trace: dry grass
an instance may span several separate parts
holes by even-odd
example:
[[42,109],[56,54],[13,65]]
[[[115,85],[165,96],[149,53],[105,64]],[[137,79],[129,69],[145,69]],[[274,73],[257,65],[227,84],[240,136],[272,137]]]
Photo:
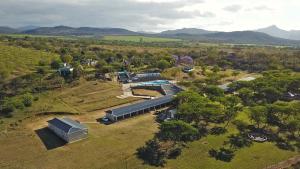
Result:
[[132,91],[134,95],[143,96],[147,96],[156,97],[161,96],[163,95],[159,92],[155,90],[140,89],[133,89]]

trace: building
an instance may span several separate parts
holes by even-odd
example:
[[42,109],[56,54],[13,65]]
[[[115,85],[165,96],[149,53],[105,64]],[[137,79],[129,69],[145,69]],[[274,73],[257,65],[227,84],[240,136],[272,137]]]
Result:
[[66,64],[68,63],[64,63],[63,67],[59,68],[58,71],[60,75],[65,77],[71,74],[72,74],[72,73],[74,69],[75,68],[73,68],[69,65]]
[[165,107],[171,105],[173,101],[173,97],[172,95],[168,95],[166,96],[151,100],[149,100],[142,102],[130,105],[123,107],[118,108],[107,111],[106,116],[108,118],[112,121],[117,121],[134,116],[141,114],[147,113],[151,111]]
[[127,83],[131,82],[131,78],[130,74],[126,71],[122,71],[124,72],[118,72],[118,81],[122,83]]
[[151,81],[156,80],[160,80],[164,79],[162,78],[160,73],[139,73],[141,74],[137,74],[133,75],[132,80],[132,81],[136,82]]
[[68,118],[55,118],[53,119],[48,121],[48,128],[51,130],[58,136],[67,142],[70,143],[87,138],[88,136],[88,129],[85,125],[81,124],[78,122]]

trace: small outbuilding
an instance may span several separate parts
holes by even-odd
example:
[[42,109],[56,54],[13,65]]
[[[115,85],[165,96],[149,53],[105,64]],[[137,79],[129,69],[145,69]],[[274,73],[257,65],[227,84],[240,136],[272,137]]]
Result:
[[84,125],[80,123],[69,118],[55,118],[53,119],[48,121],[48,128],[51,130],[58,136],[64,140],[69,143],[75,142],[86,138],[88,137],[88,128]]

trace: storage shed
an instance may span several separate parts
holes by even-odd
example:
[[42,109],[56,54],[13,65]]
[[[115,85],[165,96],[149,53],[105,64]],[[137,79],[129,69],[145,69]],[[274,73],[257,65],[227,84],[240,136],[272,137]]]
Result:
[[55,118],[53,119],[48,121],[48,128],[51,130],[58,136],[67,142],[70,143],[87,138],[88,136],[88,129],[85,125],[81,124],[80,123],[69,118]]
[[112,121],[116,121],[127,118],[137,115],[146,113],[151,111],[154,110],[165,107],[173,103],[173,97],[172,95],[168,95],[163,97],[151,100],[145,101],[140,103],[134,104],[128,106],[122,107],[116,109],[110,110],[106,113],[106,117],[110,119]]

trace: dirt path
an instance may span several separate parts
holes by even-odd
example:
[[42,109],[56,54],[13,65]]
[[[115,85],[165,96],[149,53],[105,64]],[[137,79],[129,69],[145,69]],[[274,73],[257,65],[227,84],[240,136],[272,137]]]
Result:
[[285,161],[283,161],[277,164],[264,168],[265,169],[287,169],[293,165],[294,165],[300,162],[300,155],[296,156]]

